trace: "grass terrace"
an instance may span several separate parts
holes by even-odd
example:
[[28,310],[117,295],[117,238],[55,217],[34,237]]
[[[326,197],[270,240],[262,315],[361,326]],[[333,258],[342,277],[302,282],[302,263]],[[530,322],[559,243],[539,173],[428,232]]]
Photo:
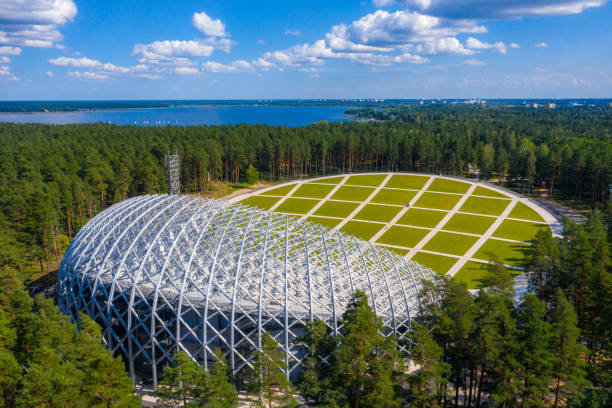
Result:
[[343,232],[357,237],[367,241],[371,239],[384,225],[367,222],[353,221],[349,221],[339,230]]
[[418,244],[429,231],[423,229],[398,226],[396,225],[389,228],[376,242],[383,244],[399,246],[411,248]]
[[418,263],[428,267],[434,271],[442,275],[446,274],[451,267],[457,262],[458,258],[456,258],[423,252],[417,252],[412,258],[412,260]]
[[365,187],[345,186],[341,186],[331,198],[333,200],[339,200],[361,202],[365,200],[374,192],[374,188]]
[[318,198],[323,198],[327,196],[331,191],[334,187],[333,185],[311,184],[302,184],[292,195],[292,197]]
[[292,198],[288,198],[278,207],[276,209],[277,212],[289,213],[294,214],[305,214],[316,205],[318,201],[314,200],[306,199]]
[[492,198],[476,197],[470,196],[460,208],[459,211],[477,214],[498,216],[502,214],[505,208],[510,204],[510,200]]
[[383,222],[387,223],[393,219],[402,208],[389,206],[373,204],[367,204],[353,217],[356,219],[370,221]]

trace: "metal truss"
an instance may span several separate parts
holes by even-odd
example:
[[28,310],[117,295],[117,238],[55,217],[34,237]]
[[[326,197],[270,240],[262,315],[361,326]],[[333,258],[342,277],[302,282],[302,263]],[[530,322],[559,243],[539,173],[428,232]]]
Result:
[[341,317],[352,293],[359,288],[367,294],[372,307],[384,324],[385,334],[403,338],[420,307],[419,298],[422,279],[432,279],[435,273],[421,265],[405,260],[399,255],[342,233],[289,216],[219,200],[210,200],[179,195],[151,195],[128,199],[105,210],[82,228],[69,247],[61,263],[58,287],[59,304],[63,311],[77,318],[79,313],[86,313],[103,327],[104,343],[114,352],[123,356],[135,381],[151,383],[157,386],[161,369],[169,363],[177,350],[186,351],[194,361],[207,367],[217,346],[223,349],[235,374],[252,365],[255,350],[260,347],[264,332],[270,333],[285,351],[289,377],[298,371],[305,351],[293,340],[303,334],[307,322],[315,319],[324,321],[333,335],[341,334]]

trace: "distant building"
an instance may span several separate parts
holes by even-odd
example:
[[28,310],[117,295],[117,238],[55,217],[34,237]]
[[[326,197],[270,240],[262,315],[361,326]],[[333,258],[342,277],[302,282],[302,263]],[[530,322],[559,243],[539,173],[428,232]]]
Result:
[[548,103],[543,106],[547,109],[554,109],[556,108],[556,104],[554,103]]
[[608,107],[612,107],[612,102],[608,102],[607,105]]
[[538,103],[528,103],[526,106],[529,108],[537,108],[539,107]]

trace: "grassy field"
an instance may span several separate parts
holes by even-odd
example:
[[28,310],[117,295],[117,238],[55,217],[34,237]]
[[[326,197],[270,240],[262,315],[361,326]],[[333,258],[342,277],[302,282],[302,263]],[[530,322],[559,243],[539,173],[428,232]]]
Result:
[[451,193],[464,194],[469,188],[471,184],[454,180],[447,179],[437,178],[429,185],[428,191],[446,192]]
[[442,228],[446,230],[469,233],[481,235],[485,233],[495,220],[496,218],[456,213]]
[[518,202],[509,214],[509,218],[515,218],[533,221],[543,222],[544,220],[537,212],[529,207],[525,203]]
[[[466,284],[468,289],[477,289],[483,287],[483,282],[490,273],[488,264],[470,261],[468,261],[461,270],[456,273],[453,279],[456,281]],[[520,273],[517,271],[509,269],[507,270],[514,275]]]
[[399,219],[398,224],[433,228],[443,219],[447,212],[428,210],[414,208],[411,208]]
[[401,246],[411,248],[415,246],[429,231],[422,229],[398,226],[391,226],[376,242],[378,243]]
[[292,197],[318,198],[324,198],[334,187],[333,185],[311,184],[302,184],[292,195]]
[[397,214],[401,209],[400,207],[394,207],[382,205],[371,204],[367,204],[353,217],[356,219],[370,221],[384,222],[386,223],[392,220]]
[[451,267],[457,262],[458,258],[455,258],[422,252],[418,252],[413,256],[411,260],[428,267],[434,271],[442,275],[446,274]]
[[262,209],[268,209],[272,207],[281,198],[277,197],[269,197],[261,195],[257,195],[255,196],[251,196],[241,201],[241,204],[249,205],[258,207]]
[[305,214],[316,205],[318,201],[314,200],[294,198],[289,198],[277,207],[275,211],[279,212],[297,214]]
[[339,219],[326,218],[322,217],[311,216],[307,218],[307,222],[308,221],[322,225],[326,227],[333,228],[342,221]]
[[463,256],[478,239],[477,237],[445,232],[439,232],[422,248],[431,251]]
[[349,177],[345,184],[349,185],[378,187],[386,177],[386,174],[379,174],[375,175],[355,175]]
[[341,231],[351,235],[353,235],[364,240],[368,240],[378,232],[385,225],[365,222],[353,221],[349,221],[340,229]]
[[435,209],[450,210],[454,207],[461,198],[460,195],[447,194],[431,192],[424,192],[414,205],[415,207]]
[[415,191],[402,190],[398,190],[383,188],[379,192],[371,201],[377,203],[396,205],[400,205],[404,206],[408,204],[412,198],[416,195]]
[[341,182],[344,177],[342,176],[340,177],[332,177],[324,179],[310,181],[306,183],[314,183],[331,184],[335,185]]
[[[375,244],[405,255],[411,248],[415,248],[422,239],[446,217],[473,184],[452,179],[434,178],[425,192],[419,193],[433,176],[394,174],[372,199],[340,229],[344,232],[364,240],[369,240],[383,228],[387,229],[377,240]],[[512,201],[512,197],[483,185],[476,185],[471,194],[435,236],[411,258],[443,275],[484,235]],[[361,203],[372,196],[374,191],[387,178],[386,174],[357,174],[305,182],[274,211],[300,215],[307,213],[333,190],[336,185],[346,178],[346,185],[341,186],[330,199],[324,202],[308,220],[333,229],[354,213]],[[522,243],[530,240],[540,228],[547,228],[539,214],[524,203],[518,202],[503,222],[473,255],[473,259],[485,261],[497,260],[507,265],[522,266],[527,245]],[[296,187],[292,184],[275,188],[267,192],[244,199],[243,203],[269,209],[279,200],[278,196],[285,196]],[[471,288],[477,287],[486,273],[487,264],[469,261],[456,275],[458,281],[466,282]],[[388,225],[400,212],[404,212],[395,225]],[[411,208],[406,208],[417,194],[421,194]]]
[[327,201],[320,207],[315,211],[314,215],[325,216],[329,216],[345,218],[358,207],[359,204],[355,203],[344,202],[334,201]]
[[422,188],[429,178],[428,176],[406,175],[393,175],[384,187],[392,188],[396,188],[418,190]]
[[371,195],[375,188],[364,187],[342,186],[336,192],[330,199],[337,200],[341,200],[361,202]]
[[264,195],[284,196],[286,195],[296,186],[293,184],[289,185],[283,186],[266,191],[259,194]]
[[458,211],[478,214],[498,216],[502,214],[505,208],[509,205],[511,201],[502,199],[478,197],[474,197],[470,196],[461,207]]
[[474,258],[490,261],[495,261],[510,265],[522,266],[524,256],[524,252],[528,245],[517,243],[493,239],[488,239],[479,249],[474,256]]
[[501,193],[500,193],[488,188],[480,186],[477,186],[473,192],[472,191],[472,195],[479,196],[484,196],[502,198],[509,198],[509,197]]
[[504,220],[502,223],[494,233],[493,236],[503,238],[526,242],[532,239],[540,229],[549,227],[547,225],[521,221],[511,220]]

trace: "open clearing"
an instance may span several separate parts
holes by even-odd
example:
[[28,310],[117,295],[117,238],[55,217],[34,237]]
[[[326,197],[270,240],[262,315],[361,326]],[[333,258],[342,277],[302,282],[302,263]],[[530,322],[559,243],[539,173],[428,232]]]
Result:
[[231,202],[239,202],[287,214],[339,230],[401,254],[442,274],[446,274],[466,284],[471,289],[478,288],[488,271],[487,263],[495,259],[510,268],[522,267],[527,243],[539,230],[557,222],[550,214],[527,199],[488,185],[431,175],[378,173],[338,176],[299,181],[233,198]]

